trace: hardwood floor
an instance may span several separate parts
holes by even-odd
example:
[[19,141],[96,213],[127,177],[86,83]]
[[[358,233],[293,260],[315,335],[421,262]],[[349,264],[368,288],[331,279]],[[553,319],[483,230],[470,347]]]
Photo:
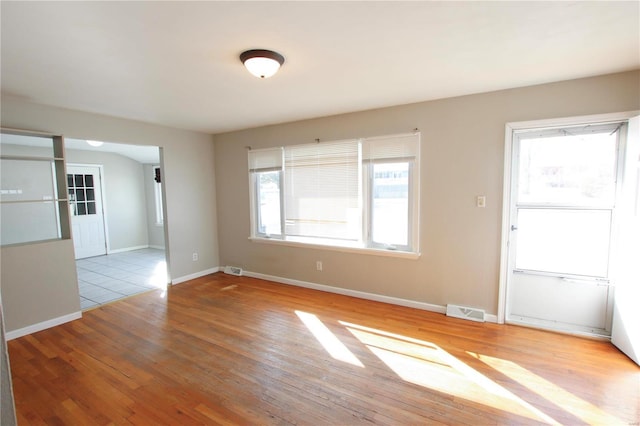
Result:
[[638,424],[640,417],[640,369],[609,343],[516,327],[457,320],[433,313],[241,277],[214,274],[169,288],[129,298],[85,312],[82,319],[8,342],[19,424],[85,425],[96,424],[345,424],[564,424]]

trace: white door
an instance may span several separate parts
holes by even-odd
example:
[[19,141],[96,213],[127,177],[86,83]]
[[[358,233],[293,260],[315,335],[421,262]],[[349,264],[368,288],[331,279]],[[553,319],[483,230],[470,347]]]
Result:
[[616,279],[616,289],[611,341],[615,345],[639,365],[640,363],[640,310],[638,306],[640,299],[640,152],[640,117],[634,117],[629,121],[622,192],[620,202],[620,236],[618,246],[618,271]]
[[77,166],[67,165],[67,180],[72,228],[72,233],[75,251],[75,258],[78,259],[106,254],[106,245],[101,187],[101,168],[97,166]]
[[613,300],[612,272],[610,259],[613,252],[618,184],[618,164],[621,153],[619,133],[623,123],[606,124],[523,131],[513,135],[509,251],[509,274],[507,281],[506,322],[515,323],[582,334],[609,336],[611,331]]

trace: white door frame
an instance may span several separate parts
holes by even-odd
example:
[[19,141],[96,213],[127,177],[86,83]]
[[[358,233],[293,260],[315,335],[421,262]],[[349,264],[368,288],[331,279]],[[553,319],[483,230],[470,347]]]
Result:
[[105,188],[105,184],[104,167],[102,164],[82,163],[67,163],[66,166],[69,167],[91,167],[99,169],[100,177],[100,186],[102,202],[103,218],[103,226],[106,248],[106,254],[110,253],[110,248],[107,215],[106,195]]
[[610,121],[622,121],[627,120],[639,114],[639,111],[629,111],[625,112],[580,116],[528,121],[505,123],[505,143],[504,158],[502,222],[501,249],[498,306],[497,320],[501,324],[505,324],[506,306],[508,299],[508,282],[510,274],[509,267],[509,249],[511,230],[510,231],[511,219],[512,189],[511,185],[513,174],[512,168],[514,135],[515,131],[534,128],[559,127],[580,124],[598,123]]

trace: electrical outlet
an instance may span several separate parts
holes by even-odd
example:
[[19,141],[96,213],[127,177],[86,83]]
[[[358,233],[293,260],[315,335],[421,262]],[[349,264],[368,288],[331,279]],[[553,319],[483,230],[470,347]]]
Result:
[[476,206],[482,208],[486,207],[486,196],[482,195],[483,196],[477,196],[476,199]]
[[198,261],[199,257],[198,253],[196,252],[195,251],[192,255],[192,260],[194,261]]
[[323,266],[322,261],[317,261],[316,263],[316,267],[317,271],[321,271],[323,270]]

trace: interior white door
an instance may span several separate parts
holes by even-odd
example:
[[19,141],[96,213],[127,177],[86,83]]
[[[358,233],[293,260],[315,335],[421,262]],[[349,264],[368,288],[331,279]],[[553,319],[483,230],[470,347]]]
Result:
[[67,170],[67,180],[73,239],[76,259],[91,257],[106,254],[106,244],[101,185],[101,168],[97,166],[88,166],[68,165]]
[[620,203],[620,218],[621,228],[618,250],[619,263],[616,286],[611,342],[638,364],[640,364],[640,310],[637,305],[640,300],[640,264],[639,260],[640,248],[640,117],[633,117],[629,122],[627,137],[623,185]]
[[613,292],[610,263],[614,238],[614,225],[616,217],[616,196],[618,188],[619,135],[620,123],[519,132],[514,138],[512,167],[509,251],[509,275],[507,283],[506,321],[568,332],[609,336],[611,331]]

